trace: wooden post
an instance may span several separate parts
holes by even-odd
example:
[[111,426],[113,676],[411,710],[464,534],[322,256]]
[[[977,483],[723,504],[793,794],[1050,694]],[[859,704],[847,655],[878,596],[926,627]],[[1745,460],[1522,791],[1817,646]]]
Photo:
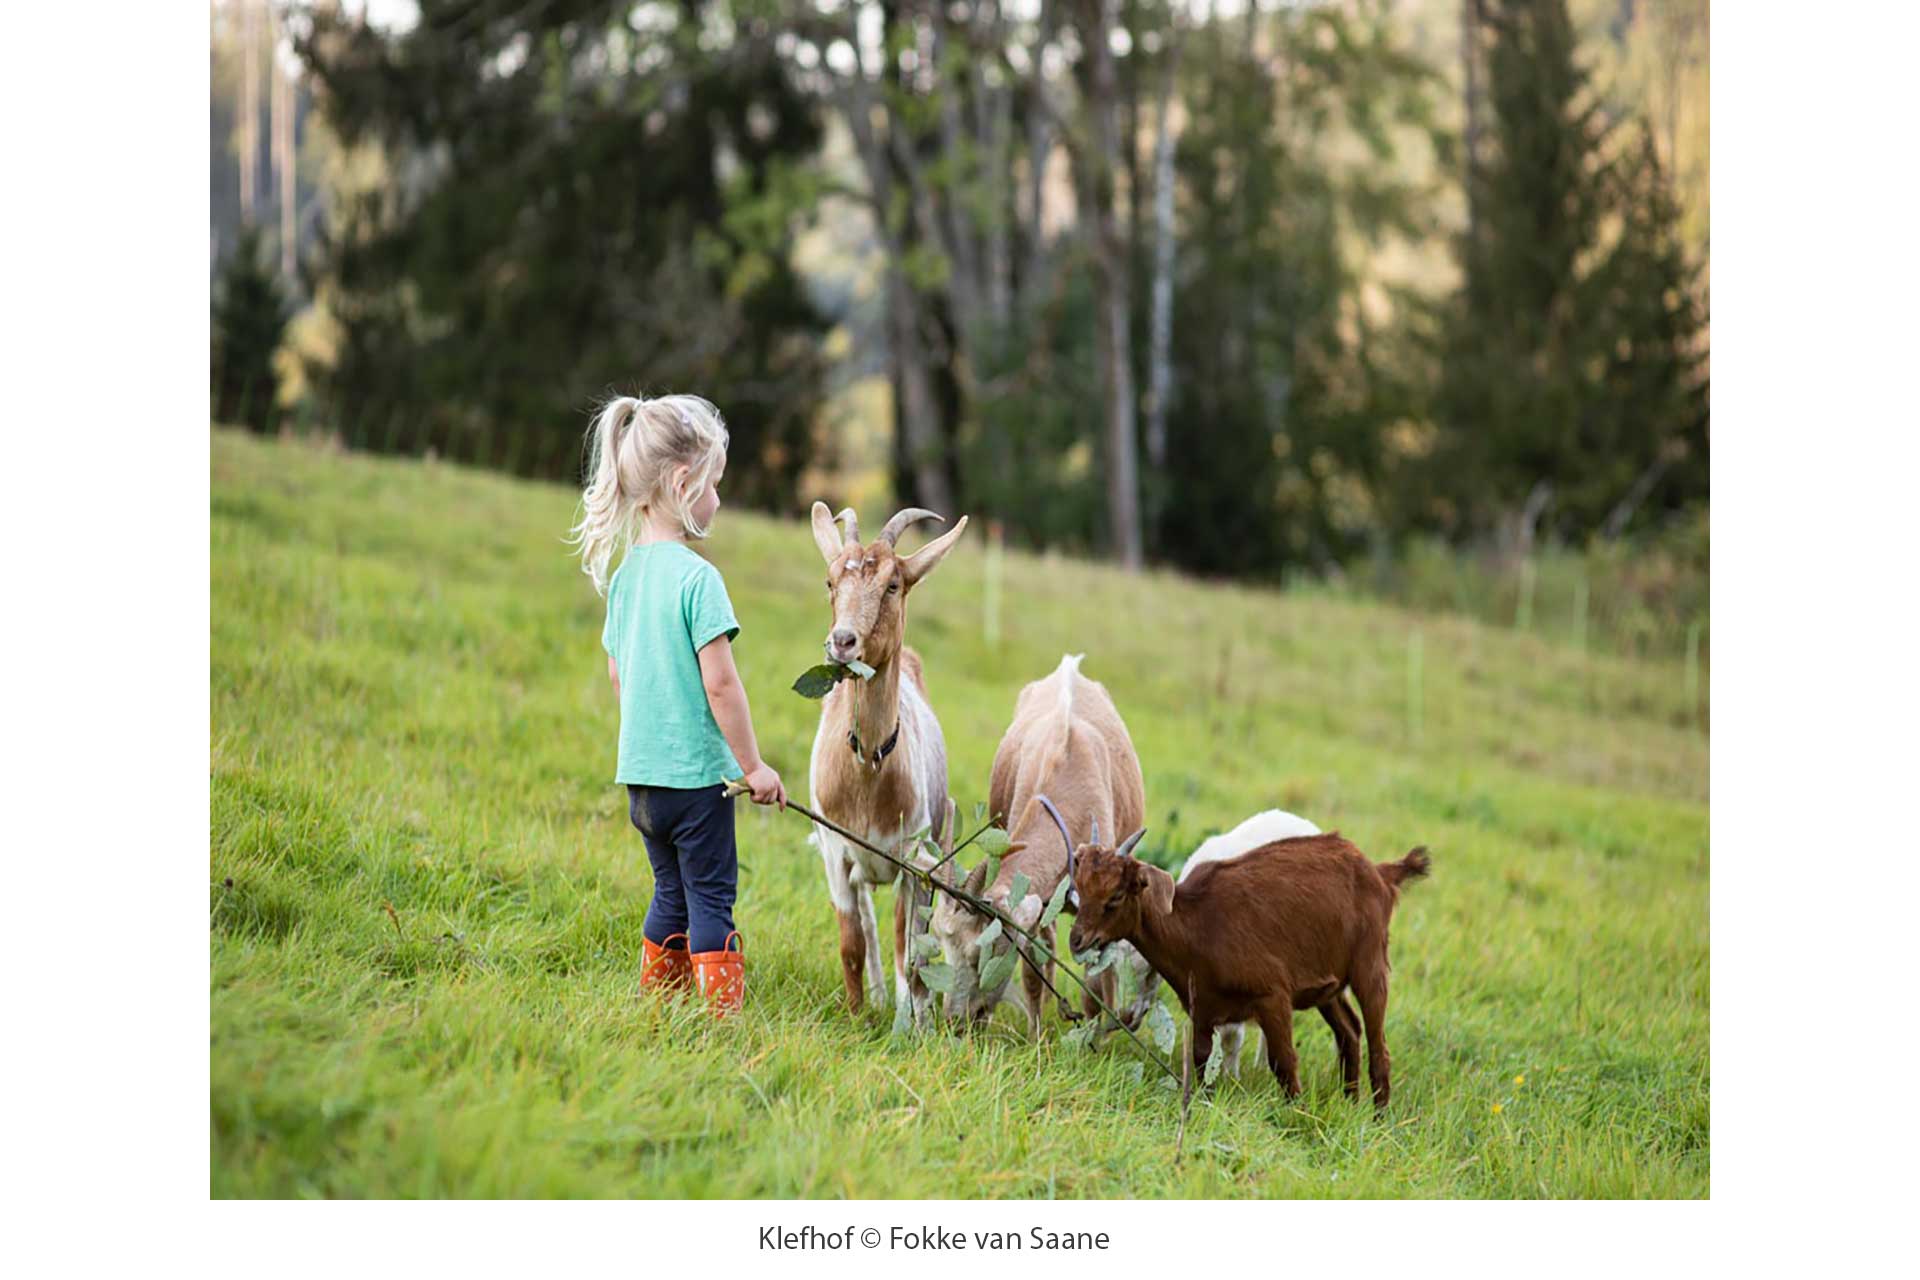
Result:
[[1004,528],[1000,521],[991,519],[988,523],[983,598],[983,637],[988,650],[998,651],[1001,633],[1001,586],[1003,570]]
[[1589,603],[1589,585],[1586,572],[1583,566],[1575,587],[1574,624],[1576,650],[1584,654],[1587,648],[1588,611]]
[[1684,684],[1688,726],[1692,727],[1699,722],[1699,652],[1703,626],[1696,618],[1687,628]]
[[1421,632],[1416,628],[1410,633],[1407,662],[1407,711],[1410,741],[1417,746],[1422,737],[1423,688],[1423,645]]

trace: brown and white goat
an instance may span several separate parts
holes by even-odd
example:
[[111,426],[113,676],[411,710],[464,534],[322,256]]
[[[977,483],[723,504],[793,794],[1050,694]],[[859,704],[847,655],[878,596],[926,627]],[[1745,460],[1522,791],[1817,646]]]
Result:
[[[1072,873],[1080,907],[1069,940],[1077,957],[1120,939],[1132,943],[1174,990],[1192,1019],[1192,1056],[1197,1069],[1211,1054],[1215,1029],[1223,1024],[1256,1020],[1264,1033],[1268,1062],[1289,1097],[1301,1092],[1291,1027],[1294,1009],[1317,1008],[1333,1032],[1347,1093],[1358,1092],[1360,1032],[1364,1021],[1370,1081],[1376,1106],[1388,1105],[1391,1062],[1383,1033],[1388,991],[1388,928],[1402,882],[1428,874],[1430,859],[1422,846],[1398,862],[1375,864],[1336,832],[1274,841],[1235,857],[1204,863],[1176,885],[1173,876],[1129,856],[1142,833],[1136,832],[1116,850],[1083,845],[1076,854]],[[1362,1007],[1358,1018],[1342,994],[1350,987]]]
[[[986,859],[977,864],[963,886],[973,895],[986,898],[1037,937],[1047,958],[1045,981],[1053,981],[1053,925],[1034,929],[1042,910],[1068,872],[1069,852],[1056,836],[1040,797],[1049,797],[1070,828],[1091,834],[1135,829],[1144,823],[1144,783],[1138,759],[1125,726],[1105,687],[1079,673],[1084,654],[1065,655],[1053,673],[1023,687],[992,764],[989,800],[990,816],[1004,824],[1011,840],[992,885],[985,883]],[[983,1021],[998,1003],[1012,998],[1026,1013],[1030,1034],[1039,1036],[1045,988],[1041,975],[1025,963],[1017,963],[1018,982],[1010,977],[990,990],[979,989],[980,938],[991,929],[990,919],[958,899],[943,894],[930,926],[954,974],[954,986],[944,999],[948,1015]],[[1118,974],[1111,970],[1095,984],[1112,1005]],[[1009,901],[1015,877],[1025,874],[1029,887],[1020,902]],[[1001,931],[989,945],[995,955],[1011,948],[1015,942]]]
[[[872,542],[862,545],[853,512],[843,511],[844,537],[824,503],[812,508],[812,533],[827,566],[826,591],[833,618],[823,647],[829,662],[862,662],[875,672],[870,679],[844,678],[825,697],[811,755],[809,790],[818,813],[906,862],[931,865],[910,837],[927,827],[937,842],[952,843],[945,740],[927,696],[920,657],[905,645],[908,596],[940,563],[967,527],[964,515],[952,529],[907,556],[896,551],[896,539],[915,521],[943,518],[917,507],[897,512]],[[839,920],[841,964],[850,1008],[858,1012],[867,996],[884,1006],[887,996],[872,896],[873,886],[894,883],[900,870],[818,825],[812,838],[823,858],[829,893]],[[916,894],[910,881],[895,894],[895,999],[918,1026],[930,1003],[926,988],[912,977],[907,948]]]

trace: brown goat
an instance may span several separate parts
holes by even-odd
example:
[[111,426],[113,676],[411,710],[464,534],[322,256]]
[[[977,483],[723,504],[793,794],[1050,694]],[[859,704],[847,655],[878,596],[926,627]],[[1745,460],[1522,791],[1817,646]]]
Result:
[[[1264,1033],[1269,1064],[1290,1098],[1301,1092],[1291,1027],[1293,1010],[1317,1008],[1334,1033],[1346,1093],[1358,1093],[1360,1031],[1363,1019],[1375,1106],[1386,1107],[1390,1096],[1389,1055],[1383,1033],[1388,991],[1388,928],[1402,882],[1428,874],[1430,859],[1422,846],[1398,862],[1375,864],[1336,832],[1275,841],[1233,858],[1199,866],[1183,881],[1129,856],[1141,833],[1134,833],[1116,851],[1088,844],[1077,851],[1072,874],[1080,906],[1069,939],[1076,956],[1122,939],[1133,944],[1175,991],[1193,1021],[1192,1057],[1202,1067],[1211,1054],[1215,1029],[1223,1024],[1257,1019]],[[1362,1006],[1359,1018],[1342,995],[1349,986]]]

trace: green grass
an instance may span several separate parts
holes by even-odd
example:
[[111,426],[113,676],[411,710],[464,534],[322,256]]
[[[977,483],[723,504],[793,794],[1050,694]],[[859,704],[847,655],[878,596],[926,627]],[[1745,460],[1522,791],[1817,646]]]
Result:
[[[1220,587],[1048,558],[1009,556],[1002,644],[988,652],[979,626],[983,557],[971,538],[915,596],[909,636],[925,657],[963,814],[983,798],[991,756],[1020,686],[1081,649],[1126,716],[1147,775],[1151,848],[1166,859],[1257,809],[1277,804],[1339,829],[1380,860],[1430,844],[1436,874],[1404,896],[1393,929],[1394,1103],[1385,1118],[1340,1097],[1330,1036],[1316,1018],[1297,1022],[1307,1094],[1291,1106],[1249,1049],[1243,1080],[1194,1103],[1182,1165],[1173,1165],[1178,1106],[1119,1039],[1092,1054],[1065,1044],[1053,1014],[1038,1045],[1009,1008],[981,1035],[894,1040],[885,1014],[844,1011],[833,916],[803,820],[742,805],[739,921],[749,946],[749,1004],[733,1026],[632,995],[650,874],[612,773],[617,721],[597,640],[604,608],[561,544],[574,494],[446,466],[367,459],[215,431],[212,444],[210,960],[212,1193],[218,1196],[808,1196],[812,1197],[1701,1196],[1709,1192],[1708,742],[1684,696],[1682,666],[1602,657],[1478,624],[1353,602]],[[787,691],[828,622],[806,526],[725,511],[707,551],[724,571],[744,627],[737,648],[764,750],[801,796],[816,706]],[[1419,735],[1409,727],[1408,641],[1417,628],[1424,653]]]

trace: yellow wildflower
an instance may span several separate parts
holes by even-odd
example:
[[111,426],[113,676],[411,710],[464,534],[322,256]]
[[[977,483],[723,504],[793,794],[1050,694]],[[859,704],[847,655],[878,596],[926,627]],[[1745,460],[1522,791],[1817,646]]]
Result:
[[1500,1114],[1503,1109],[1502,1104],[1498,1102],[1494,1102],[1491,1106],[1491,1112],[1494,1114]]
[[1516,1086],[1523,1085],[1526,1077],[1525,1077],[1524,1073],[1515,1076],[1513,1082]]

